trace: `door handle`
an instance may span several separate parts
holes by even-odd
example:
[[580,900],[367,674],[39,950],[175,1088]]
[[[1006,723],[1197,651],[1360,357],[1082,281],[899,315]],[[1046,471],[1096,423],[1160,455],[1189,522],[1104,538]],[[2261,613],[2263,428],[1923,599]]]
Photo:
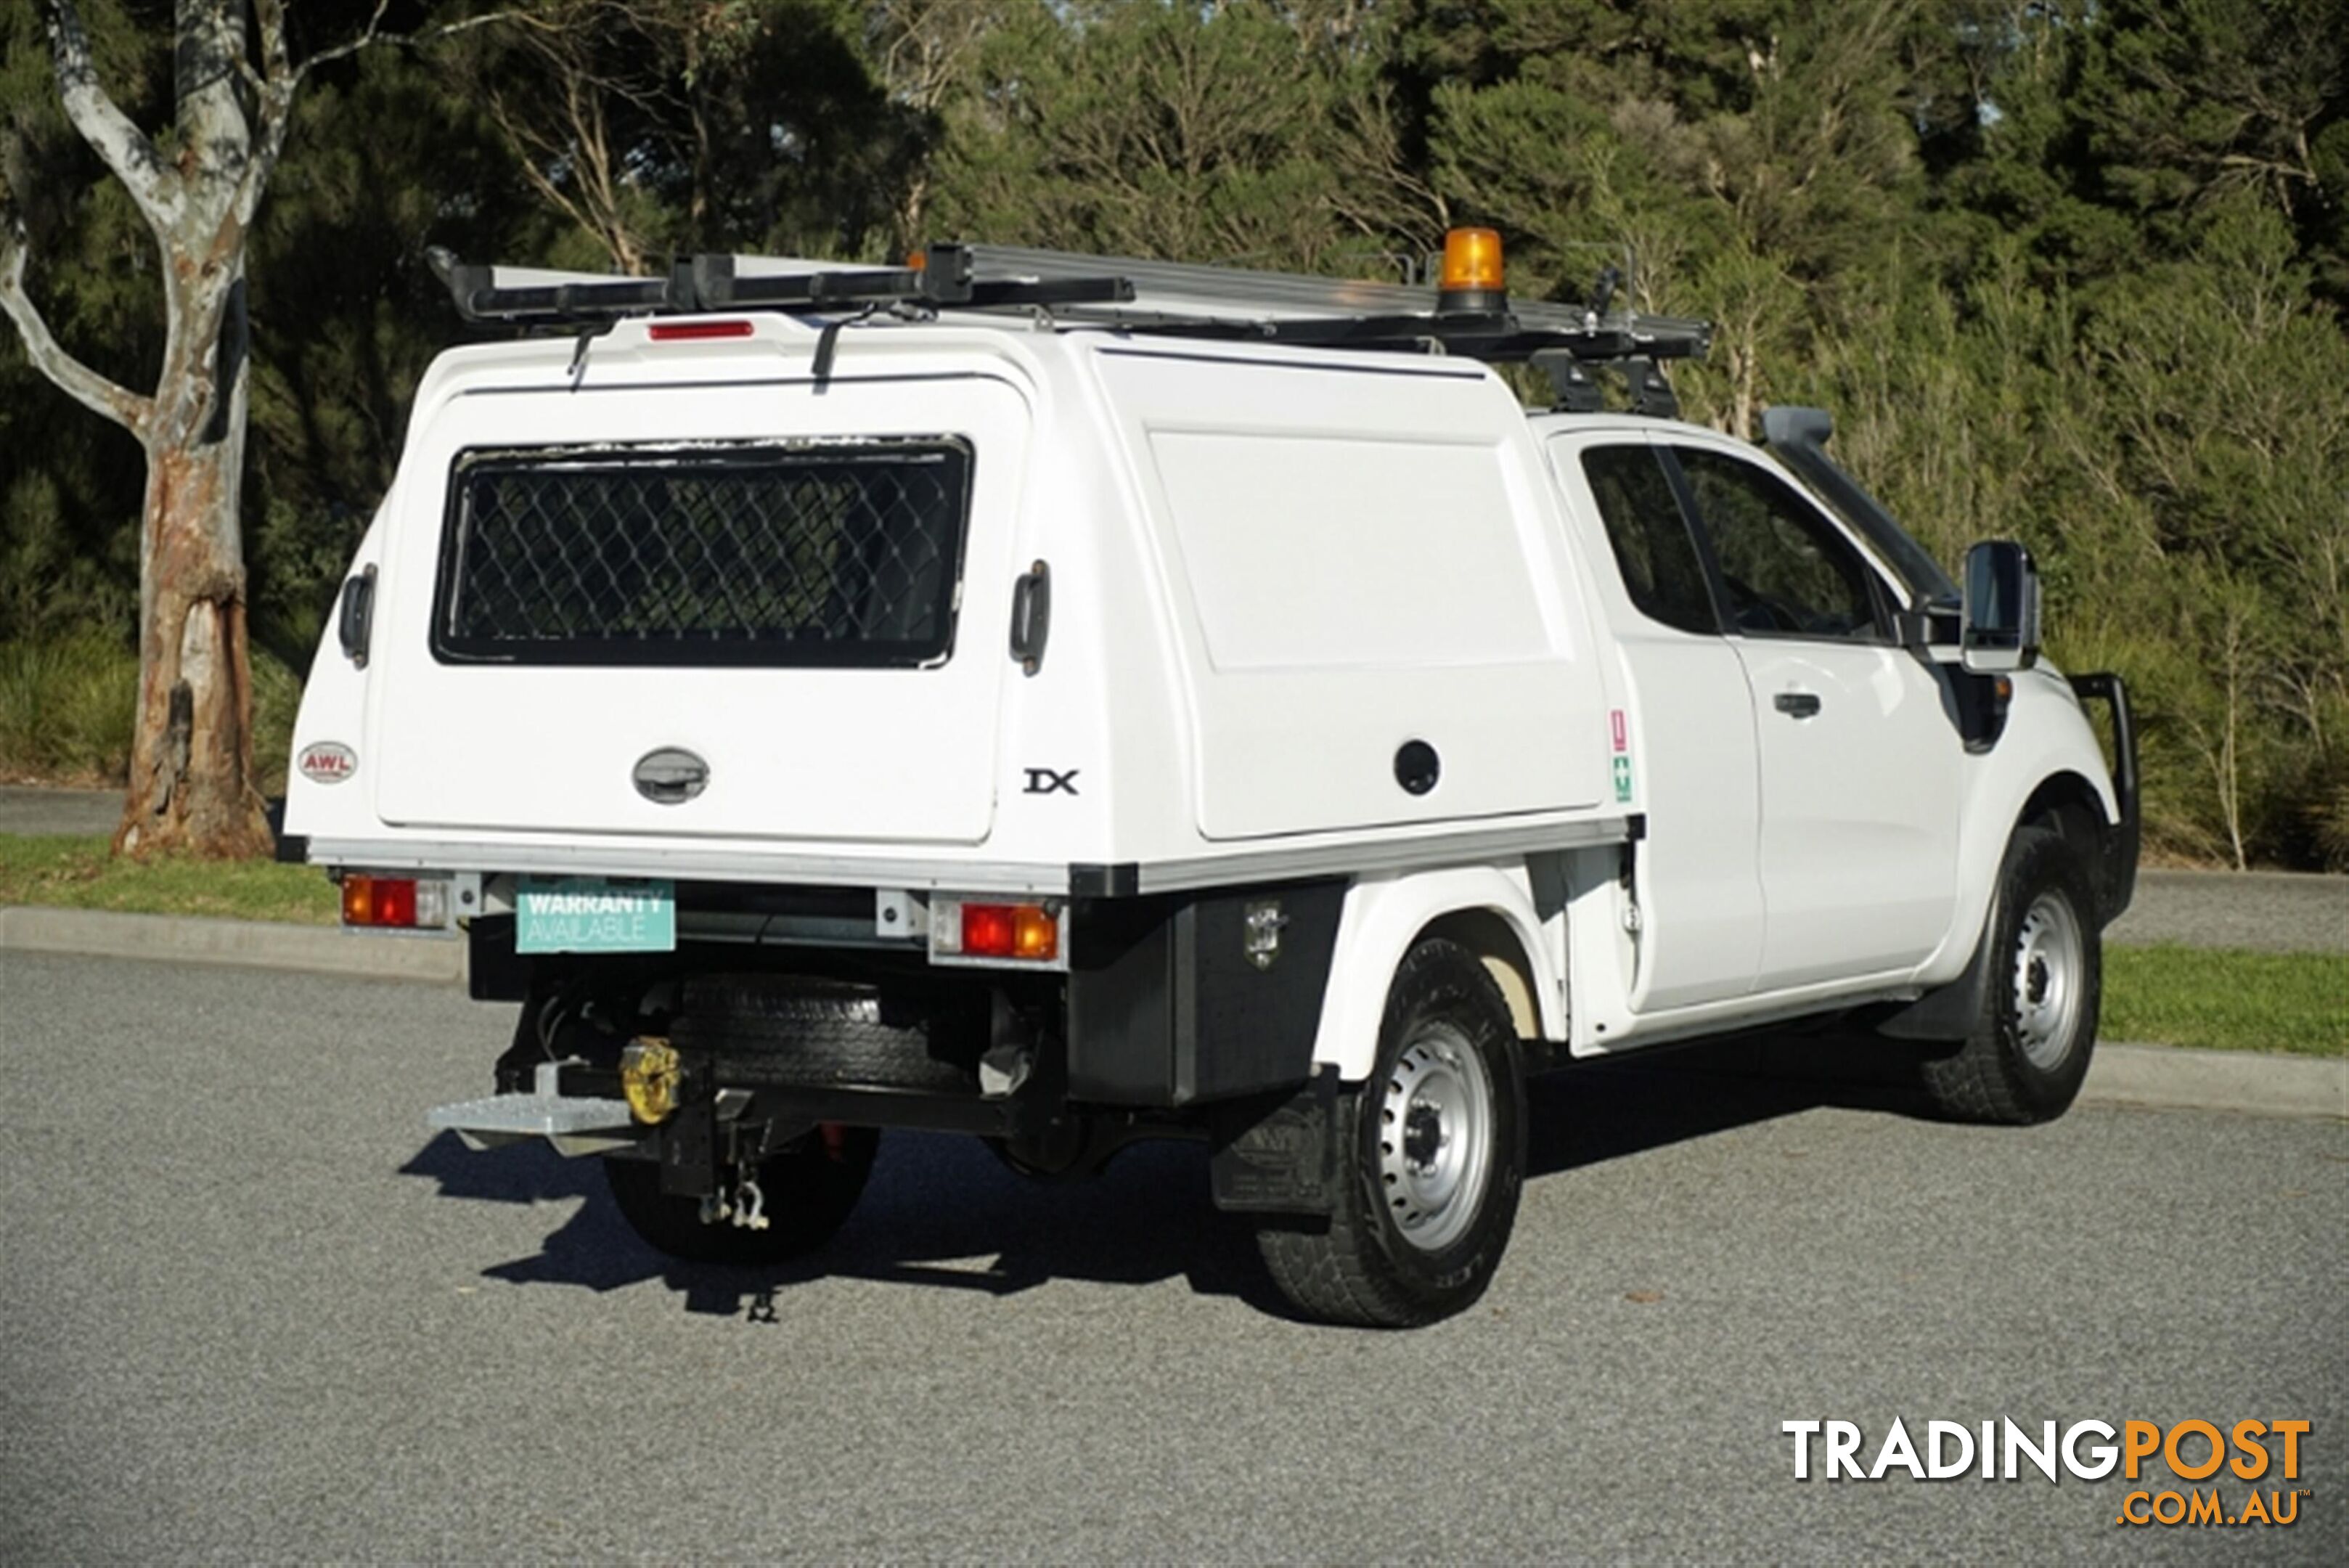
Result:
[[1816,694],[1799,691],[1785,691],[1776,695],[1774,701],[1776,710],[1799,719],[1805,719],[1816,715],[1822,708],[1821,699]]
[[1015,583],[1009,649],[1012,657],[1022,663],[1025,673],[1032,677],[1039,671],[1049,634],[1050,613],[1050,567],[1040,558]]

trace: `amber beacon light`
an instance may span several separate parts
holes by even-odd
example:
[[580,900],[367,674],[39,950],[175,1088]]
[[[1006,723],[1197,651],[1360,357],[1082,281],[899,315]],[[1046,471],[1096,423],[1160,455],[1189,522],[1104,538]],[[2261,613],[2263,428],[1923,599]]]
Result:
[[1446,233],[1439,285],[1440,308],[1446,312],[1495,312],[1506,306],[1501,238],[1495,231],[1485,228],[1454,228]]

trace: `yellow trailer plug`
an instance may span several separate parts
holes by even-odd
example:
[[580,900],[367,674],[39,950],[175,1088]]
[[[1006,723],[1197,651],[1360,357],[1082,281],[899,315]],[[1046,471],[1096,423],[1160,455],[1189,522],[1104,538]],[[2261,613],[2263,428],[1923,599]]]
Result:
[[673,1116],[678,1106],[681,1071],[678,1054],[666,1039],[639,1036],[624,1048],[620,1061],[620,1075],[626,1100],[638,1123],[657,1125]]

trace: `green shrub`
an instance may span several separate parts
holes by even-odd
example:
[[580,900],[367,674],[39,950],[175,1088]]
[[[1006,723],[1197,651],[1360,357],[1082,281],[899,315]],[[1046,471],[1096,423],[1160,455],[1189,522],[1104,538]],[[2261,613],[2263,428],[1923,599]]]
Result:
[[283,795],[290,763],[291,742],[302,691],[303,675],[256,645],[251,650],[250,659],[254,692],[254,784],[264,796]]
[[0,774],[47,779],[119,783],[127,777],[139,675],[136,655],[108,640],[86,636],[52,642],[0,645]]

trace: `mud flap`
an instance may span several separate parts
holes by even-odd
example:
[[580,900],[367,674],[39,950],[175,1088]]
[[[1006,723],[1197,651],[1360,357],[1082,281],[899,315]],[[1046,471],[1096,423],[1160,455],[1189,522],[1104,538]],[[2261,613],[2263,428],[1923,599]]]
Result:
[[1327,1216],[1333,1211],[1339,1185],[1348,1169],[1344,1106],[1337,1067],[1324,1064],[1312,1080],[1288,1096],[1268,1103],[1261,1097],[1232,1103],[1219,1117],[1211,1169],[1214,1202],[1223,1211]]
[[[1937,1043],[1963,1040],[1977,1027],[1982,1014],[1990,979],[1987,940],[1978,937],[1976,950],[1966,970],[1956,979],[1928,992],[1876,1024],[1877,1033],[1890,1038]],[[1993,928],[1999,912],[1994,906],[1985,915],[1985,933]]]

